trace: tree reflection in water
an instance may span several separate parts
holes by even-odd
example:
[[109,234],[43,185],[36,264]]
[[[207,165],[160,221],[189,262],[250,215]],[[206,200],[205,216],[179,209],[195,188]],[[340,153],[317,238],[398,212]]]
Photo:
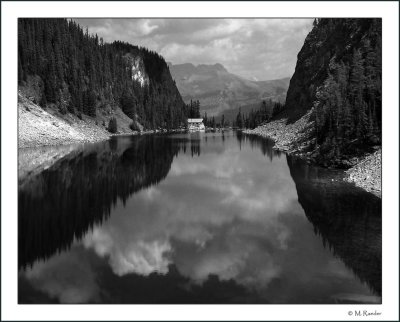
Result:
[[54,253],[68,249],[75,238],[79,240],[93,226],[100,223],[110,215],[111,208],[116,204],[118,197],[124,204],[130,195],[142,189],[158,183],[166,177],[170,169],[173,159],[183,146],[163,136],[143,136],[141,137],[129,137],[122,140],[115,138],[109,141],[96,144],[78,154],[72,154],[60,160],[50,168],[31,178],[19,187],[18,207],[18,247],[19,267],[22,268],[32,264],[35,260],[48,258]]
[[[331,303],[340,290],[368,297],[363,301],[380,301],[369,297],[371,292],[354,277],[352,272],[377,295],[381,295],[381,204],[379,199],[341,180],[336,172],[309,165],[273,149],[273,142],[259,137],[229,132],[225,133],[202,133],[114,138],[107,142],[89,145],[61,159],[48,169],[20,181],[19,191],[18,236],[20,280],[20,304],[33,299],[40,302],[35,279],[30,273],[29,267],[46,282],[47,272],[60,272],[64,266],[69,280],[81,281],[82,277],[70,276],[70,267],[81,261],[94,268],[87,283],[100,283],[92,287],[106,290],[108,297],[98,301],[110,303],[286,303],[313,302],[321,289],[324,303]],[[139,270],[116,270],[88,241],[99,242],[98,236],[112,237],[117,251],[141,255],[151,264],[142,275]],[[314,286],[316,291],[304,290],[304,284]],[[348,281],[350,286],[336,285],[336,281]],[[159,258],[150,252],[164,249]],[[191,283],[196,279],[202,277],[202,284]],[[341,271],[331,275],[331,267]],[[109,249],[107,254],[111,256],[116,249]],[[165,289],[165,297],[157,289]],[[102,235],[93,236],[93,229]],[[312,227],[321,240],[312,234]],[[149,245],[156,248],[142,248]]]
[[315,233],[321,236],[324,246],[329,247],[335,256],[340,257],[347,267],[351,268],[355,274],[362,282],[366,282],[376,295],[381,295],[381,276],[382,272],[381,261],[382,230],[381,215],[382,210],[381,199],[350,184],[344,182],[330,170],[308,165],[303,161],[293,157],[287,157],[291,175],[296,185],[299,202],[302,206],[309,221],[313,224]]

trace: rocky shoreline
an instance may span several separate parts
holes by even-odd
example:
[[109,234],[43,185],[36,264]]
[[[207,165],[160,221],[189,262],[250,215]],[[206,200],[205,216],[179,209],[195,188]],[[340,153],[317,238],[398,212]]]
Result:
[[281,151],[291,154],[294,154],[302,156],[303,152],[313,141],[309,139],[312,130],[313,122],[309,120],[313,110],[311,110],[301,118],[295,122],[290,124],[286,124],[286,119],[275,120],[260,126],[252,130],[244,130],[243,133],[257,135],[271,139],[275,142],[274,148]]
[[[78,143],[91,143],[110,139],[112,135],[107,129],[107,118],[101,115],[97,118],[93,118],[83,115],[79,118],[78,116],[69,113],[62,115],[50,109],[46,110],[34,103],[23,95],[19,94],[18,99],[18,148],[30,148],[37,147],[66,145]],[[127,135],[128,134],[136,134],[139,132],[133,132],[129,127],[131,120],[120,111],[116,110],[113,116],[117,118],[119,134]]]
[[[109,115],[98,115],[95,119],[82,114],[81,118],[69,113],[62,115],[51,109],[44,109],[26,97],[23,93],[19,93],[18,98],[18,177],[20,182],[28,176],[49,167],[58,160],[71,153],[81,150],[85,143],[93,143],[107,140],[114,136],[141,135],[159,133],[166,133],[166,130],[162,130],[132,131],[130,127],[132,120],[130,119],[119,110],[115,110],[113,116],[117,118],[118,132],[113,134],[108,131],[106,126]],[[170,132],[180,132],[181,130],[176,129]]]
[[96,125],[94,120],[79,119],[75,116],[69,115],[63,118],[57,116],[35,104],[21,95],[18,98],[18,148],[29,148],[45,146],[50,146],[67,145],[77,143],[94,142],[108,139],[110,134],[103,130]]
[[[18,146],[21,150],[49,146],[63,146],[82,143],[91,143],[106,140],[115,135],[134,135],[140,133],[130,130],[128,120],[118,114],[118,121],[122,124],[118,134],[112,134],[107,131],[104,122],[85,116],[81,119],[71,114],[61,117],[43,109],[22,95],[18,96],[18,123],[19,129]],[[311,152],[307,150],[314,141],[311,135],[313,123],[310,119],[312,109],[296,122],[289,124],[284,119],[272,121],[251,130],[244,130],[243,133],[257,135],[271,139],[275,142],[275,149],[305,158],[309,162],[313,161]],[[347,170],[344,180],[351,182],[381,198],[381,148],[374,153],[361,159],[353,158],[351,168]],[[61,153],[57,152],[49,158],[54,161]],[[163,131],[147,131],[141,133],[157,133]],[[24,154],[32,156],[32,151]]]
[[368,191],[381,198],[381,172],[382,152],[380,148],[379,150],[374,153],[367,156],[358,163],[358,164],[346,171],[347,176],[346,176],[345,180],[349,182],[354,182],[356,186],[360,187]]
[[[49,167],[58,160],[71,153],[80,149],[84,143],[93,143],[107,140],[113,135],[107,131],[105,124],[108,123],[101,120],[101,116],[97,119],[88,117],[84,115],[80,118],[72,114],[61,115],[50,109],[46,110],[33,102],[24,95],[19,92],[18,99],[18,178],[20,182],[30,175]],[[124,117],[119,115],[119,110],[117,112],[121,135],[137,134],[129,128],[129,120]]]
[[[115,136],[138,135],[161,133],[168,133],[166,129],[132,131],[130,127],[131,120],[119,110],[114,110],[114,115],[117,119],[118,129],[117,133],[113,134],[108,131],[104,117],[93,118],[83,115],[79,118],[75,115],[71,114],[61,115],[51,110],[46,110],[34,103],[23,95],[19,94],[18,101],[18,149],[37,148],[41,148],[53,146],[62,146],[86,143],[92,143],[107,140],[111,137]],[[171,132],[182,132],[182,129],[173,129],[168,131]]]
[[[257,135],[271,139],[275,142],[274,148],[281,151],[304,158],[309,162],[313,162],[311,156],[312,152],[306,152],[307,148],[314,142],[310,135],[312,130],[313,123],[310,118],[312,109],[297,121],[288,125],[285,119],[276,120],[260,126],[252,130],[244,130],[243,133]],[[352,182],[357,186],[362,188],[381,198],[381,147],[377,151],[361,159],[355,158],[351,159],[352,167],[345,171],[345,175],[344,180],[348,182]]]

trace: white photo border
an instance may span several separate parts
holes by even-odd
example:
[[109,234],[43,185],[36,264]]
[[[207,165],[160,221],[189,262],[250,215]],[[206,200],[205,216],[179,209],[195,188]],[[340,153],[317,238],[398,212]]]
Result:
[[[277,320],[326,320],[367,320],[386,321],[399,319],[399,130],[399,3],[395,1],[313,2],[266,2],[262,1],[240,2],[229,1],[215,2],[200,1],[192,2],[76,2],[72,1],[56,2],[1,2],[1,45],[2,50],[1,67],[2,86],[1,93],[1,138],[2,203],[1,234],[1,316],[2,320],[157,320],[232,320]],[[17,17],[105,17],[129,17],[136,18],[145,17],[162,18],[175,17],[198,18],[206,17],[255,18],[372,17],[381,17],[383,24],[382,84],[383,88],[383,173],[382,224],[383,228],[382,241],[382,305],[376,305],[18,305],[17,288],[18,273],[17,264],[17,188]],[[356,310],[379,311],[379,316],[361,317],[349,316],[348,312]]]

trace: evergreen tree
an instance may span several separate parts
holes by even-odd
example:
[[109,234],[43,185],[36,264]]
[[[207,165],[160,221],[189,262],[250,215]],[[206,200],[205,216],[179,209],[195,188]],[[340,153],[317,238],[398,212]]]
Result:
[[236,124],[239,129],[243,128],[244,124],[243,117],[241,112],[241,108],[240,107],[236,118]]
[[[156,53],[124,42],[116,41],[110,44],[105,42],[96,35],[90,35],[88,29],[84,31],[75,21],[64,19],[41,19],[23,18],[18,20],[18,82],[20,86],[26,86],[27,76],[38,76],[44,84],[44,88],[40,102],[50,108],[67,107],[69,112],[78,114],[84,113],[90,116],[95,116],[98,109],[104,106],[120,106],[124,113],[132,119],[138,116],[138,121],[150,127],[181,126],[188,116],[188,112],[176,86],[169,72],[168,67],[164,59]],[[131,73],[132,68],[129,56],[142,59],[144,71],[150,81],[143,85],[133,79]]]
[[117,133],[117,121],[115,117],[112,117],[109,121],[108,127],[108,131],[111,133]]

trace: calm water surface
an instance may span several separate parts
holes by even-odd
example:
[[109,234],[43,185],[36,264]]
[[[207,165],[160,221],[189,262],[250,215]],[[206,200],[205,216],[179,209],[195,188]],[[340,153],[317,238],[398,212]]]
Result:
[[109,141],[78,148],[47,169],[26,175],[19,181],[19,294],[20,303],[381,303],[381,200],[343,181],[340,172],[318,168],[272,150],[272,143],[266,140],[233,132],[131,137],[116,137]]

